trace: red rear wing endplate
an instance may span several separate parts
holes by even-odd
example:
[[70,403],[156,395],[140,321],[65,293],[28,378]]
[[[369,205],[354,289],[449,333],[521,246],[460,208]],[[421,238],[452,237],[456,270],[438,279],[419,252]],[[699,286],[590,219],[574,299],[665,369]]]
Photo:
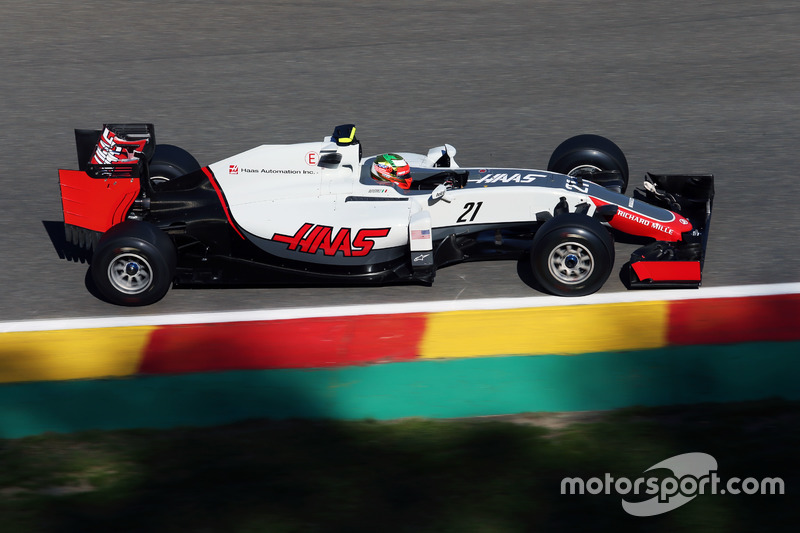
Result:
[[93,179],[85,171],[67,170],[61,169],[59,175],[64,223],[94,231],[104,232],[114,225],[122,222],[140,191],[139,179],[130,177],[122,179]]

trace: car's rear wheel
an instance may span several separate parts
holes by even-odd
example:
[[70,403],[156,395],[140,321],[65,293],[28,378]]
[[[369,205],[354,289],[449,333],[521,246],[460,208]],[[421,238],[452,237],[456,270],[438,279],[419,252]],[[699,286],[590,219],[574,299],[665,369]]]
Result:
[[198,162],[188,151],[176,146],[164,144],[157,144],[154,154],[149,163],[150,182],[155,186],[174,179],[199,169],[201,168]]
[[100,294],[110,302],[118,305],[138,306],[151,304],[161,299],[170,288],[174,276],[176,261],[176,250],[170,238],[157,228],[145,222],[127,221],[114,227],[105,234],[98,244],[91,263],[91,277]]
[[531,264],[534,276],[544,290],[549,293],[561,296],[581,296],[594,293],[601,288],[610,275],[614,262],[614,244],[610,234],[600,222],[585,215],[572,213],[557,216],[544,223],[535,235],[531,251]]
[[622,151],[617,145],[607,138],[597,135],[586,134],[573,137],[560,144],[554,151],[548,164],[548,170],[554,172],[587,179],[616,192],[624,193],[627,188],[629,177],[629,171],[627,161]]

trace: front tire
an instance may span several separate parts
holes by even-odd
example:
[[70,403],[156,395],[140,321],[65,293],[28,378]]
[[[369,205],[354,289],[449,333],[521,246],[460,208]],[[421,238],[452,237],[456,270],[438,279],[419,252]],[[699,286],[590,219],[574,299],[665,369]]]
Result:
[[531,251],[531,264],[534,276],[544,290],[549,293],[560,296],[583,296],[591,294],[599,290],[611,274],[614,262],[614,244],[610,234],[602,224],[593,218],[580,214],[570,213],[557,216],[544,223],[535,235]]
[[145,222],[127,221],[112,228],[101,239],[93,256],[90,269],[93,282],[101,295],[111,303],[127,306],[139,306],[152,304],[161,299],[170,288],[174,276],[176,261],[176,253],[174,245],[167,235],[157,228]]
[[616,192],[624,194],[629,180],[629,170],[627,161],[621,149],[612,141],[604,137],[597,135],[586,134],[573,137],[560,144],[552,153],[547,170],[554,172],[587,179]]

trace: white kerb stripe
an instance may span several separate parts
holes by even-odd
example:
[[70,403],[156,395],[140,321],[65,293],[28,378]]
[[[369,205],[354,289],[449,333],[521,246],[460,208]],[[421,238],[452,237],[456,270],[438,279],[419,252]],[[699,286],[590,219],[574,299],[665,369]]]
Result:
[[586,305],[656,301],[673,301],[720,298],[749,297],[789,294],[800,294],[800,283],[735,286],[679,290],[649,290],[599,294],[576,298],[545,296],[460,300],[382,304],[233,311],[95,318],[71,318],[0,322],[0,333],[15,332],[119,327],[150,326],[262,321],[307,318],[353,316],[378,314],[427,313],[473,310],[488,310]]

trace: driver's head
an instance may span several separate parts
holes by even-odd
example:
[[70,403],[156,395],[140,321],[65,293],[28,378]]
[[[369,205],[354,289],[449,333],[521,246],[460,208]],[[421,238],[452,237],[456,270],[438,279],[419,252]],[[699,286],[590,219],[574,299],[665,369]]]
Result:
[[374,161],[371,168],[371,174],[372,178],[380,182],[389,182],[394,183],[404,189],[409,189],[412,181],[412,178],[409,164],[399,155],[390,153],[377,156]]

